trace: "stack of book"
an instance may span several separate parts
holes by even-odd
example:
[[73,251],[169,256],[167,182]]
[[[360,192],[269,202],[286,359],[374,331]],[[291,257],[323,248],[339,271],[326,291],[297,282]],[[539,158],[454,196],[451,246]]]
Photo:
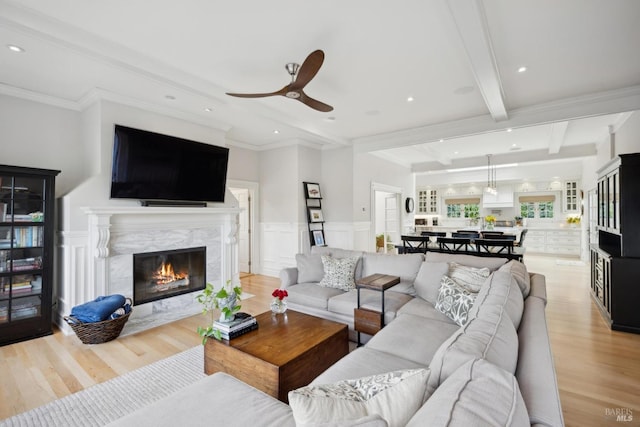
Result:
[[229,340],[254,330],[258,328],[258,324],[255,318],[247,313],[240,312],[235,314],[234,320],[227,322],[223,322],[215,321],[213,327],[215,330],[219,331],[222,339]]

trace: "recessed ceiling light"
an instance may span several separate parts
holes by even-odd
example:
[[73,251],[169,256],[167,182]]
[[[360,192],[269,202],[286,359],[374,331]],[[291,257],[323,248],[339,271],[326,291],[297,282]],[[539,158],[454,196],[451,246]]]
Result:
[[440,139],[439,142],[442,142],[440,143],[444,142],[444,139]]
[[512,128],[508,128],[507,127],[506,132],[512,132]]
[[513,142],[512,147],[516,147],[518,145],[514,143]]
[[408,96],[410,97],[407,97],[407,102],[411,102],[415,100],[414,99],[412,96]]
[[20,53],[26,52],[25,51],[25,50],[19,46],[10,44],[6,46],[8,47],[7,48],[13,52]]
[[204,111],[207,112],[211,112],[213,111],[212,108],[208,107],[204,108]]
[[458,151],[454,151],[455,156],[456,155],[460,153]]
[[519,72],[517,73],[525,73],[523,72],[527,71],[527,67],[526,66],[523,66],[519,67],[517,71]]
[[279,130],[277,130],[277,129],[272,132],[275,134],[279,134],[280,133]]
[[176,98],[175,96],[171,95],[165,95],[165,98],[169,100],[175,100]]

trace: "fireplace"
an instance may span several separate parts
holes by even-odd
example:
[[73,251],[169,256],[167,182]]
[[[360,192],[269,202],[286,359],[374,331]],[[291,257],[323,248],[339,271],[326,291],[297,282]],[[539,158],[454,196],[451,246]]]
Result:
[[191,248],[134,254],[134,286],[133,299],[134,305],[139,305],[204,289],[206,280],[206,247]]

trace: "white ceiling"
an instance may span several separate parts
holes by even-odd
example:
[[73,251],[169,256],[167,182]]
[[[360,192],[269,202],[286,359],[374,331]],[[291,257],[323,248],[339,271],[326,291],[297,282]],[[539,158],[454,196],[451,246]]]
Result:
[[[211,0],[156,1],[130,0],[93,1],[83,0],[0,0],[0,92],[80,110],[99,98],[110,99],[225,130],[230,143],[259,150],[298,142],[324,148],[353,145],[358,152],[371,152],[419,171],[486,164],[486,153],[494,154],[496,162],[578,158],[595,153],[595,146],[629,116],[622,113],[640,108],[640,0],[406,0],[400,3],[381,0],[330,0],[310,2],[287,0],[222,2]],[[228,97],[225,92],[271,92],[290,82],[284,64],[303,61],[315,48],[325,51],[325,64],[305,89],[308,95],[335,107],[331,113],[322,113],[283,97],[245,99]],[[24,53],[12,53],[6,46],[12,44],[26,49]],[[526,65],[524,74],[516,70]]]

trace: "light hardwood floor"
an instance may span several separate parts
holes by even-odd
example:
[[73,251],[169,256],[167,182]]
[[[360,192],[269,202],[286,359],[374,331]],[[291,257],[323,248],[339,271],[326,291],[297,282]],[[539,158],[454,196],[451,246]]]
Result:
[[[640,335],[610,331],[589,296],[589,266],[557,264],[554,257],[527,255],[525,259],[528,269],[546,275],[549,302],[546,311],[566,426],[640,425]],[[82,345],[75,336],[65,336],[57,330],[54,335],[21,343],[0,347],[0,420],[117,376],[199,344],[200,340],[195,331],[197,326],[204,323],[204,317],[197,315],[147,331],[98,345]],[[278,278],[253,275],[242,278],[243,290],[257,296],[243,302],[243,310],[256,314],[266,310],[271,299],[270,294],[279,284]],[[615,410],[631,411],[633,422],[616,422]]]

